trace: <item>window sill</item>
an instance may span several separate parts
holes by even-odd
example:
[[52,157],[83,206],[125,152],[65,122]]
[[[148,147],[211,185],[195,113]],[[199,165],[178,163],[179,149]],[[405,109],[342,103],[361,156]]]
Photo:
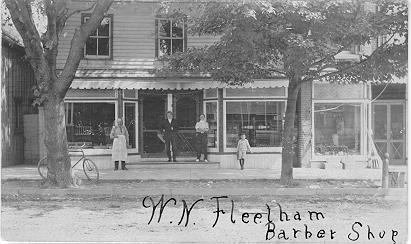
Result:
[[112,57],[110,56],[84,56],[83,59],[86,60],[112,60]]
[[208,152],[218,153],[219,151],[218,147],[212,147],[214,148],[208,147]]
[[[93,156],[104,156],[109,155],[110,157],[112,153],[112,149],[106,148],[107,149],[89,148],[87,149],[83,149],[84,153],[86,157]],[[132,153],[138,153],[138,149],[134,148],[129,148],[131,149],[127,149],[127,151],[129,154]],[[81,154],[77,154],[73,153],[75,154],[71,154],[72,157],[79,156],[81,156]]]

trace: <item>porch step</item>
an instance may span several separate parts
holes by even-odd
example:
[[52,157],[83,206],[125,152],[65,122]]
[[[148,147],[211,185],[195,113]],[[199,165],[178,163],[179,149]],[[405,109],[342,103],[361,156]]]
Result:
[[220,162],[202,162],[204,161],[196,162],[195,160],[191,159],[177,159],[177,162],[167,162],[167,159],[161,160],[158,159],[156,160],[149,159],[151,160],[143,160],[136,162],[131,162],[127,163],[127,167],[130,168],[189,168],[220,168]]

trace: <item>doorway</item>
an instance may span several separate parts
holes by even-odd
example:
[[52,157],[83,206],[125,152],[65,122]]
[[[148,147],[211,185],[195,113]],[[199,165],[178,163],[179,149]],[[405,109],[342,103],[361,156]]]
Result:
[[200,93],[191,91],[190,93],[178,94],[175,95],[175,118],[179,126],[179,131],[176,139],[178,147],[177,150],[180,156],[196,156],[196,136],[195,125],[198,119],[200,112]]
[[405,138],[406,134],[405,127],[405,102],[386,102],[384,103],[373,103],[372,107],[373,117],[373,122],[374,142],[381,159],[385,158],[384,154],[389,152],[390,165],[405,165]]
[[149,95],[142,97],[142,148],[142,157],[165,157],[165,150],[164,143],[159,135],[161,123],[163,119],[164,121],[167,105],[167,97],[163,95]]
[[141,157],[166,158],[165,146],[160,127],[163,120],[165,120],[167,110],[173,111],[175,119],[179,127],[176,140],[177,148],[177,157],[183,156],[187,156],[191,157],[195,155],[196,150],[195,125],[199,116],[202,111],[202,91],[169,91],[156,90],[140,92],[141,104],[140,111],[142,112],[140,118],[140,126],[142,144],[141,149]]

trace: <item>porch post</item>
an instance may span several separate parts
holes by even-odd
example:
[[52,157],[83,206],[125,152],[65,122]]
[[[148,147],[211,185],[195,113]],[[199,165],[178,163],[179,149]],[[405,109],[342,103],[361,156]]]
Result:
[[223,146],[223,142],[224,136],[223,138],[224,130],[223,132],[224,126],[223,124],[224,122],[223,100],[223,89],[219,87],[218,92],[218,128],[219,126],[218,131],[219,132],[218,136],[219,146],[218,144],[219,150],[219,152],[222,153],[224,149]]
[[117,91],[118,110],[118,118],[122,118],[123,122],[125,120],[123,110],[123,90],[119,89]]
[[142,94],[141,90],[138,90],[138,138],[138,143],[137,141],[138,147],[138,152],[142,155],[144,154],[143,141],[143,132],[144,134],[143,125],[143,118],[144,114],[143,113],[143,100],[144,98]]

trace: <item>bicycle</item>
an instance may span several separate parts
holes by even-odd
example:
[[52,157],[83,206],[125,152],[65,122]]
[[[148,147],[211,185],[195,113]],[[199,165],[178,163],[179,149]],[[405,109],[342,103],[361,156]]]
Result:
[[[99,179],[99,171],[95,163],[90,159],[86,157],[84,153],[83,148],[85,144],[84,144],[79,148],[69,148],[69,153],[81,153],[81,158],[73,165],[72,166],[72,170],[81,160],[82,162],[83,171],[86,176],[88,180],[94,183],[98,183]],[[43,179],[47,179],[48,166],[47,157],[47,156],[43,158],[38,162],[38,171],[40,175]]]

